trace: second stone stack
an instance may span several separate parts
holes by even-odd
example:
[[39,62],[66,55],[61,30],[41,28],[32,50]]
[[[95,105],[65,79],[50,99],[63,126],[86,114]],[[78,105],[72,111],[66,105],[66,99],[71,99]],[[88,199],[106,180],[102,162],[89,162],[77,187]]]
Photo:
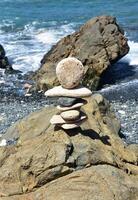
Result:
[[92,92],[88,89],[84,87],[81,86],[80,83],[82,81],[84,74],[84,68],[82,63],[77,59],[73,57],[69,57],[69,58],[64,59],[58,63],[56,70],[57,77],[61,85],[49,90],[44,93],[48,97],[59,97],[57,109],[59,110],[59,113],[51,118],[50,123],[60,127],[64,129],[73,129],[79,127],[87,117],[85,113],[84,113],[80,110],[83,105],[87,103],[87,101],[83,99],[83,98],[91,96]]

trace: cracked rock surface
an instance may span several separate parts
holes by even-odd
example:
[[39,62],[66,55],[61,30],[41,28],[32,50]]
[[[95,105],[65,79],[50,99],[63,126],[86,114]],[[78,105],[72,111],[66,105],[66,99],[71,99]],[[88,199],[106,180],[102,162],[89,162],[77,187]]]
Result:
[[138,145],[126,145],[119,136],[120,124],[111,110],[108,102],[100,94],[96,94],[91,97],[87,98],[88,104],[84,105],[82,109],[87,115],[88,119],[82,124],[81,128],[66,131],[50,125],[49,121],[52,116],[59,111],[54,107],[44,108],[41,110],[33,113],[18,122],[8,129],[3,138],[18,138],[17,145],[14,146],[0,147],[0,191],[1,199],[6,200],[31,200],[29,199],[38,200],[59,200],[63,199],[84,200],[98,199],[102,200],[106,199],[121,200],[137,200],[138,192]]

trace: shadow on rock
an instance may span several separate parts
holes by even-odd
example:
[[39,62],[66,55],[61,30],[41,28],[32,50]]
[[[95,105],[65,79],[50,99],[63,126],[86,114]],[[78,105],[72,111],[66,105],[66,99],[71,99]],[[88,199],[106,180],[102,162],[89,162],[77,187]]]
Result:
[[135,66],[131,66],[127,61],[121,61],[117,62],[118,63],[112,65],[104,71],[101,77],[100,83],[99,84],[99,88],[97,89],[101,89],[104,85],[108,84],[111,85],[116,83],[129,77],[130,77],[130,78],[134,76],[136,72],[135,71]]
[[[110,137],[108,135],[102,136],[101,137],[98,133],[91,129],[85,130],[80,129],[82,128],[76,128],[78,129],[70,130],[66,130],[65,132],[71,137],[77,135],[79,133],[80,133],[84,136],[88,137],[94,140],[98,140],[102,141],[103,144],[111,146],[110,141],[109,143]],[[58,131],[58,128],[57,129]]]

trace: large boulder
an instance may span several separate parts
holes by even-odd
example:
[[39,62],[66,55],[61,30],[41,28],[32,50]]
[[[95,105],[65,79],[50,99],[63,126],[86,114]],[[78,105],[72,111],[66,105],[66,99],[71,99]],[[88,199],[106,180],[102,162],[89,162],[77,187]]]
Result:
[[7,133],[2,137],[7,139],[19,138],[16,146],[0,147],[0,191],[1,199],[6,200],[27,200],[31,199],[35,200],[59,200],[63,199],[84,200],[99,199],[132,200],[136,200],[138,195],[138,146],[133,144],[134,145],[127,146],[119,137],[120,124],[111,109],[108,102],[99,94],[95,94],[91,98],[87,98],[88,104],[84,105],[82,110],[87,114],[88,118],[82,125],[81,128],[66,131],[50,125],[49,120],[58,110],[54,107],[44,108],[41,110],[33,113],[18,122],[8,129]]
[[136,177],[132,175],[130,176],[128,175],[124,172],[119,169],[109,165],[103,165],[98,165],[78,171],[76,171],[73,173],[66,176],[64,176],[40,188],[33,192],[23,195],[17,195],[10,197],[6,197],[2,199],[4,200],[59,200],[95,200],[137,200],[138,194],[138,181]]
[[90,20],[85,24],[76,32],[62,39],[54,46],[52,48],[43,58],[41,62],[41,66],[39,70],[33,75],[33,79],[36,80],[36,84],[38,89],[48,90],[47,89],[59,84],[59,83],[56,77],[56,67],[57,63],[68,56],[72,56],[78,58],[82,62],[85,67],[85,75],[84,79],[83,84],[91,89],[96,89],[99,83],[100,77],[103,72],[112,64],[119,60],[121,58],[128,53],[129,49],[127,42],[127,40],[124,35],[124,31],[121,28],[117,23],[115,18],[110,16],[100,16]]
[[9,62],[8,57],[7,59],[5,51],[2,45],[0,45],[0,68],[8,70],[12,70],[12,67],[10,63]]

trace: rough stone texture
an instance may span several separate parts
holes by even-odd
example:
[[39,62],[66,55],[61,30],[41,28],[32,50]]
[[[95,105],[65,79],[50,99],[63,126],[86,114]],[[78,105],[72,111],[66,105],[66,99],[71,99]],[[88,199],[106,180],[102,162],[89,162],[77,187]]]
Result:
[[78,59],[71,57],[63,59],[59,62],[56,68],[56,74],[59,81],[61,85],[65,88],[69,89],[74,88],[79,85],[82,80],[82,79],[84,75],[84,68],[82,64]]
[[80,28],[80,30],[60,40],[43,58],[41,62],[42,63],[40,69],[35,73],[33,77],[36,82],[36,88],[46,90],[55,86],[60,85],[56,77],[56,66],[59,61],[70,56],[76,57],[78,59],[83,63],[85,70],[85,74],[83,84],[91,89],[96,89],[98,85],[100,78],[101,74],[113,63],[114,63],[122,57],[128,53],[129,49],[126,37],[125,39],[124,33],[117,23],[115,18],[110,16],[99,16],[101,17],[96,17],[90,20]]
[[8,70],[12,70],[11,64],[9,62],[7,57],[6,56],[5,50],[4,49],[2,45],[0,45],[0,68]]
[[63,119],[68,121],[72,120],[70,121],[75,120],[79,119],[80,115],[80,112],[77,110],[68,110],[70,111],[65,111],[60,114]]
[[91,96],[92,92],[88,89],[84,87],[81,87],[81,86],[77,88],[72,89],[68,89],[64,88],[61,86],[57,86],[53,88],[48,90],[48,91],[45,92],[45,96],[50,97],[58,97],[62,96],[67,97],[74,97],[78,98],[76,97],[80,98],[87,97]]
[[[14,200],[63,200],[61,199],[70,200],[125,200],[137,200],[138,193],[137,180],[133,175],[129,176],[124,172],[112,166],[102,165],[97,165],[99,166],[95,166],[78,171],[75,172],[71,174],[56,180],[32,193],[25,195],[17,196],[11,198]],[[10,200],[11,197],[5,197],[4,200]]]
[[88,103],[83,107],[83,111],[87,113],[88,119],[83,123],[81,127],[74,130],[69,130],[55,129],[49,122],[52,116],[58,112],[56,108],[50,107],[31,114],[27,117],[13,125],[2,138],[19,138],[18,142],[16,146],[0,147],[0,191],[1,199],[6,200],[36,200],[59,200],[63,199],[84,200],[98,199],[102,200],[106,199],[109,200],[137,200],[138,192],[138,146],[134,145],[126,146],[122,140],[118,136],[120,124],[111,110],[107,101],[102,96],[97,94],[87,99]]

